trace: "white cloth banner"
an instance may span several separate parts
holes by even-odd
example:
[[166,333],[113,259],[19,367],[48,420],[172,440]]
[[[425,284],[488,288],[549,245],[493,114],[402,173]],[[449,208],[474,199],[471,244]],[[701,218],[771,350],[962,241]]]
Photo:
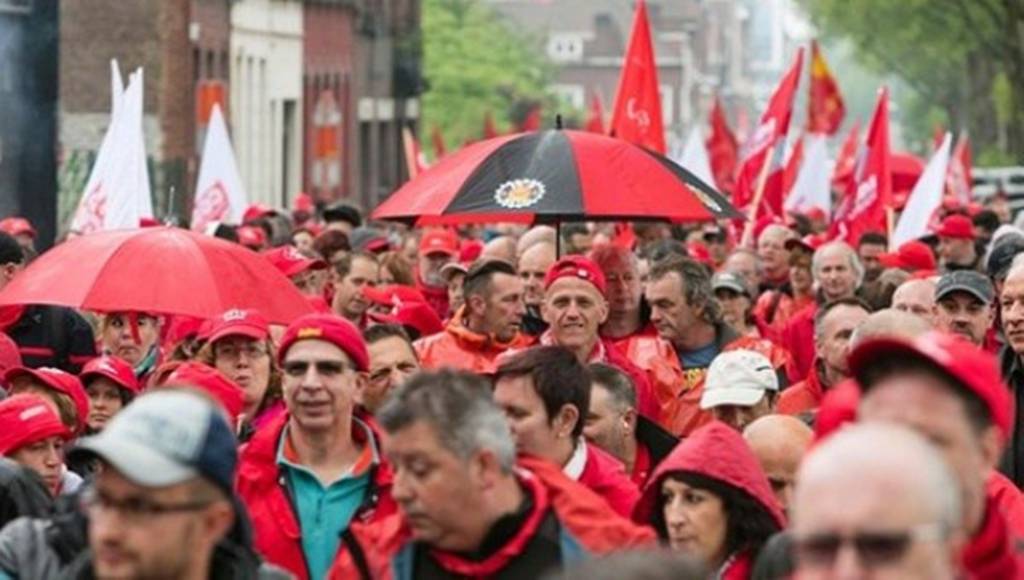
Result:
[[951,134],[947,132],[941,145],[929,161],[910,194],[890,241],[890,246],[893,250],[906,242],[921,238],[929,233],[929,224],[935,211],[941,206],[947,169],[950,158]]
[[194,231],[205,231],[207,225],[213,222],[221,222],[240,223],[248,203],[247,195],[244,189],[225,121],[219,106],[215,105],[212,112],[208,128],[196,187],[191,226]]

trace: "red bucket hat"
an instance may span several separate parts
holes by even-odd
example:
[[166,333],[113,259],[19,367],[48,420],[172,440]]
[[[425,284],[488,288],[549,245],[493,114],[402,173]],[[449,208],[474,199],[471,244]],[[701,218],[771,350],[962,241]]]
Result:
[[606,295],[607,286],[606,279],[602,270],[591,259],[581,256],[574,255],[562,258],[553,264],[546,273],[544,281],[545,291],[556,281],[562,278],[569,277],[580,279],[592,283],[602,296]]
[[3,377],[4,383],[9,385],[19,376],[29,376],[50,388],[71,398],[75,406],[77,418],[76,434],[84,431],[89,411],[89,399],[79,378],[69,373],[55,368],[43,367],[35,369],[24,367],[14,367],[6,371]]
[[278,352],[278,362],[283,362],[285,356],[290,347],[298,341],[314,339],[328,342],[334,344],[348,355],[355,365],[357,370],[366,372],[369,366],[369,357],[365,343],[359,330],[349,321],[335,314],[309,314],[295,320],[289,325],[282,336]]
[[106,378],[134,395],[138,395],[141,390],[139,383],[130,364],[118,357],[110,356],[102,356],[93,359],[84,365],[79,377],[84,386],[96,378]]
[[993,423],[1006,441],[1013,434],[1014,399],[1002,378],[996,357],[982,350],[956,335],[933,331],[920,336],[912,341],[890,338],[881,338],[867,341],[856,348],[850,353],[849,366],[863,393],[869,391],[872,385],[866,383],[865,375],[874,363],[883,360],[915,358],[927,362],[980,399],[988,410]]
[[41,396],[33,394],[18,394],[0,402],[0,425],[5,426],[0,432],[0,455],[6,455],[27,445],[54,436],[59,436],[66,440],[71,437],[71,433],[61,421],[60,417]]

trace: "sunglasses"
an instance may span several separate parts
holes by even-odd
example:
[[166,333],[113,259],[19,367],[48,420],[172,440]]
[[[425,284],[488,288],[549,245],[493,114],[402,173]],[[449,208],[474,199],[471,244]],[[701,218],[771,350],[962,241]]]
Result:
[[912,527],[906,530],[894,531],[865,531],[850,535],[843,535],[833,532],[821,532],[804,535],[794,536],[796,556],[801,565],[812,567],[831,567],[834,563],[842,546],[850,546],[855,550],[861,563],[868,567],[880,567],[900,562],[914,541],[940,540],[946,536],[944,526],[936,523],[931,523]]
[[317,374],[328,377],[340,375],[348,370],[347,365],[341,362],[336,361],[319,360],[315,361],[287,361],[282,364],[282,369],[284,373],[290,376],[305,376],[312,365],[316,370]]

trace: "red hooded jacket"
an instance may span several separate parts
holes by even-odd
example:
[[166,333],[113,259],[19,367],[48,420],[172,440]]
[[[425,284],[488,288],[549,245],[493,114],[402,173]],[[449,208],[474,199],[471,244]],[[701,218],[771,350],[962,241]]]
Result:
[[[519,457],[519,478],[524,490],[532,495],[535,514],[553,513],[559,525],[563,561],[567,564],[589,556],[606,554],[619,550],[654,547],[655,537],[649,528],[638,526],[614,513],[602,498],[564,475],[557,466],[536,458]],[[396,514],[373,526],[361,525],[353,528],[354,540],[361,549],[362,564],[348,551],[342,553],[330,571],[329,578],[339,580],[370,578],[377,580],[412,580],[414,551],[425,547],[414,543],[410,529],[400,514]],[[454,577],[469,578],[486,578],[496,574],[521,555],[536,529],[532,516],[513,539],[489,558],[479,562],[467,561],[453,554],[430,549],[432,559]]]
[[[736,488],[757,502],[782,530],[786,524],[785,517],[756,458],[739,433],[721,421],[713,421],[694,431],[676,447],[673,451],[657,468],[645,487],[634,513],[634,522],[652,523],[655,510],[659,509],[662,482],[671,474],[677,472],[689,472],[713,479]],[[754,554],[742,552],[728,559],[724,569],[719,571],[723,578],[745,578],[739,571],[749,566]]]
[[[307,565],[301,541],[301,531],[295,506],[288,491],[282,482],[286,479],[277,463],[278,445],[289,415],[283,412],[263,428],[257,431],[251,440],[241,449],[236,484],[238,496],[248,510],[254,531],[256,550],[270,563],[285,569],[301,580],[309,580]],[[361,525],[375,524],[397,510],[390,492],[392,476],[389,464],[381,463],[372,468],[371,483],[364,503],[357,511],[349,525],[350,533]],[[359,416],[360,420],[369,425],[374,437],[379,441],[376,428],[369,416]],[[340,544],[338,558],[344,551],[345,541]]]
[[609,505],[620,515],[627,518],[631,515],[634,507],[639,497],[639,490],[626,474],[621,463],[609,454],[594,445],[587,444],[587,460],[582,473],[577,481],[595,492],[606,500]]

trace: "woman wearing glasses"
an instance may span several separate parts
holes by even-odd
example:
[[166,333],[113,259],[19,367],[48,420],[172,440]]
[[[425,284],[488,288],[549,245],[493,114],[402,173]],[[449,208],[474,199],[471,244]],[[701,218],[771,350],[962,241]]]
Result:
[[215,368],[243,389],[244,395],[244,406],[241,417],[240,441],[247,441],[256,430],[283,412],[284,407],[281,401],[281,374],[276,363],[267,320],[255,310],[228,310],[213,321],[206,344],[197,355],[198,360]]
[[785,518],[755,457],[737,432],[723,423],[716,421],[698,429],[676,447],[660,465],[646,485],[634,512],[635,521],[652,525],[666,546],[695,557],[717,572],[714,577],[726,580],[748,580],[753,564],[766,540],[785,526]]

